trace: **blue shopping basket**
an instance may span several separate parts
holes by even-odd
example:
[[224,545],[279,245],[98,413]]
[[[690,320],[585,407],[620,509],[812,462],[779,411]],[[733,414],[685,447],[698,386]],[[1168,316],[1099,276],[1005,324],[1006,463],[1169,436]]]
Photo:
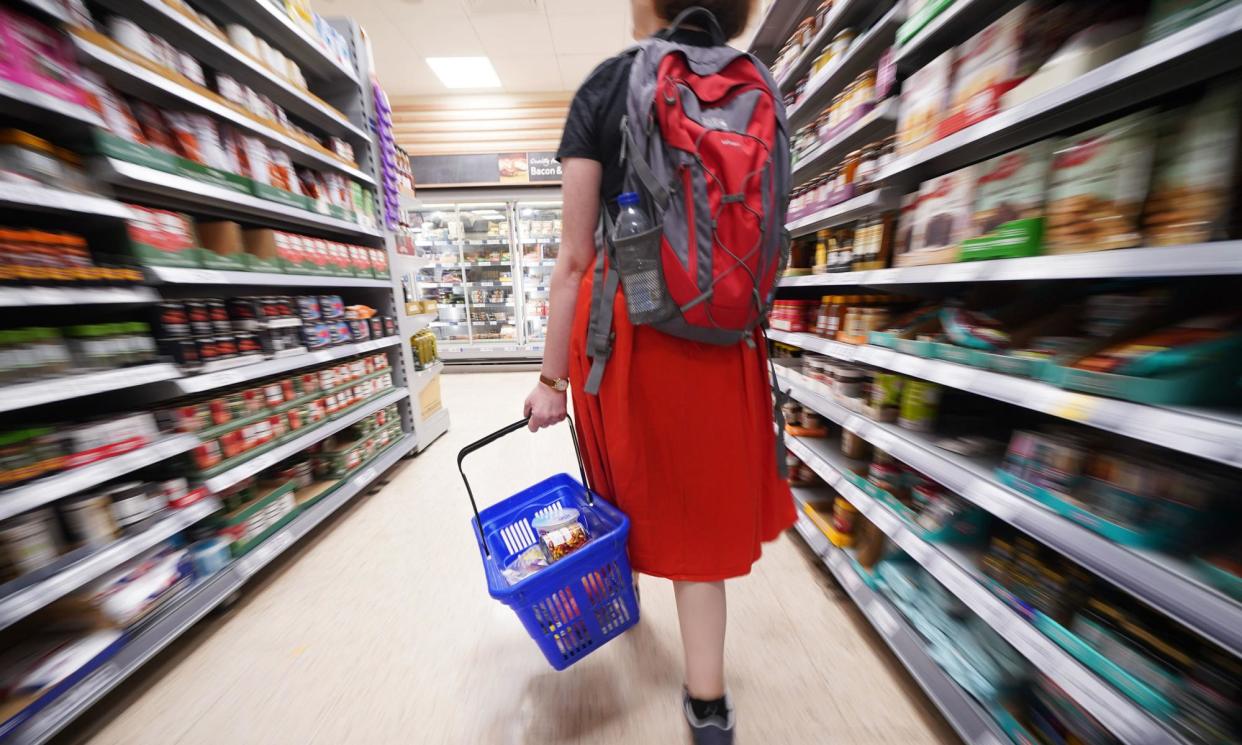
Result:
[[[554,669],[563,670],[631,627],[640,619],[627,552],[629,518],[589,490],[572,420],[569,426],[582,479],[581,483],[565,472],[549,478],[479,512],[462,466],[465,456],[529,424],[524,418],[465,447],[458,454],[458,465],[475,515],[473,524],[491,596],[512,608]],[[531,519],[563,507],[578,509],[590,539],[583,547],[511,586],[501,571],[511,559],[539,541]]]

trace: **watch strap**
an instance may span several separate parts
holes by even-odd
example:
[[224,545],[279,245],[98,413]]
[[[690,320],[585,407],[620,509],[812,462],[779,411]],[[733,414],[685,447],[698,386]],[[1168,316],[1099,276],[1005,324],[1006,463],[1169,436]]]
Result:
[[567,378],[551,378],[546,376],[541,373],[539,379],[541,383],[558,392],[564,392],[568,389],[569,381]]

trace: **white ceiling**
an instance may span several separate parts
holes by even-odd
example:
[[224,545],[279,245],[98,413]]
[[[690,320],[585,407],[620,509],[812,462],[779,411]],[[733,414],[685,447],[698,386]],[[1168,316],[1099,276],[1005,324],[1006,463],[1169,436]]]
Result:
[[573,91],[598,63],[631,44],[630,0],[315,0],[314,6],[322,16],[352,16],[370,36],[380,80],[390,96],[445,94],[446,90],[424,61],[427,56],[489,56],[501,80],[503,93]]

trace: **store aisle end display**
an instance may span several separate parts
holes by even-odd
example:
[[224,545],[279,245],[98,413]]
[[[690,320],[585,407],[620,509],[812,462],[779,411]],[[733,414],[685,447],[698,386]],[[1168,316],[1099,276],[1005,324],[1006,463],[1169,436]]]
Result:
[[0,93],[8,103],[0,121],[0,450],[0,741],[45,743],[211,610],[230,601],[252,577],[355,497],[376,487],[402,458],[429,446],[450,423],[438,397],[438,349],[429,331],[407,330],[394,265],[399,239],[389,193],[398,188],[396,159],[369,130],[374,110],[371,63],[361,30],[351,20],[324,20],[303,3],[131,2],[55,0],[36,13],[17,3],[0,10],[9,53],[0,69]]
[[1242,311],[1236,301],[1242,262],[1238,171],[1242,105],[1238,58],[1222,52],[1242,39],[1242,6],[1235,2],[1086,3],[1070,0],[780,3],[764,15],[779,24],[801,8],[783,48],[761,27],[759,51],[781,83],[796,138],[788,229],[795,238],[769,331],[780,386],[791,396],[785,412],[791,478],[802,512],[797,528],[965,741],[1222,743],[1242,740],[1242,545],[1237,542],[1242,431]]

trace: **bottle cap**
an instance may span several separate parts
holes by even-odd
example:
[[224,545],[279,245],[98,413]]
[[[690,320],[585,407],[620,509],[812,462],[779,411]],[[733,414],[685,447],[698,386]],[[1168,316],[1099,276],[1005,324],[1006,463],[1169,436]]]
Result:
[[640,200],[638,192],[622,192],[617,199],[618,204],[623,207],[628,206],[637,206]]

